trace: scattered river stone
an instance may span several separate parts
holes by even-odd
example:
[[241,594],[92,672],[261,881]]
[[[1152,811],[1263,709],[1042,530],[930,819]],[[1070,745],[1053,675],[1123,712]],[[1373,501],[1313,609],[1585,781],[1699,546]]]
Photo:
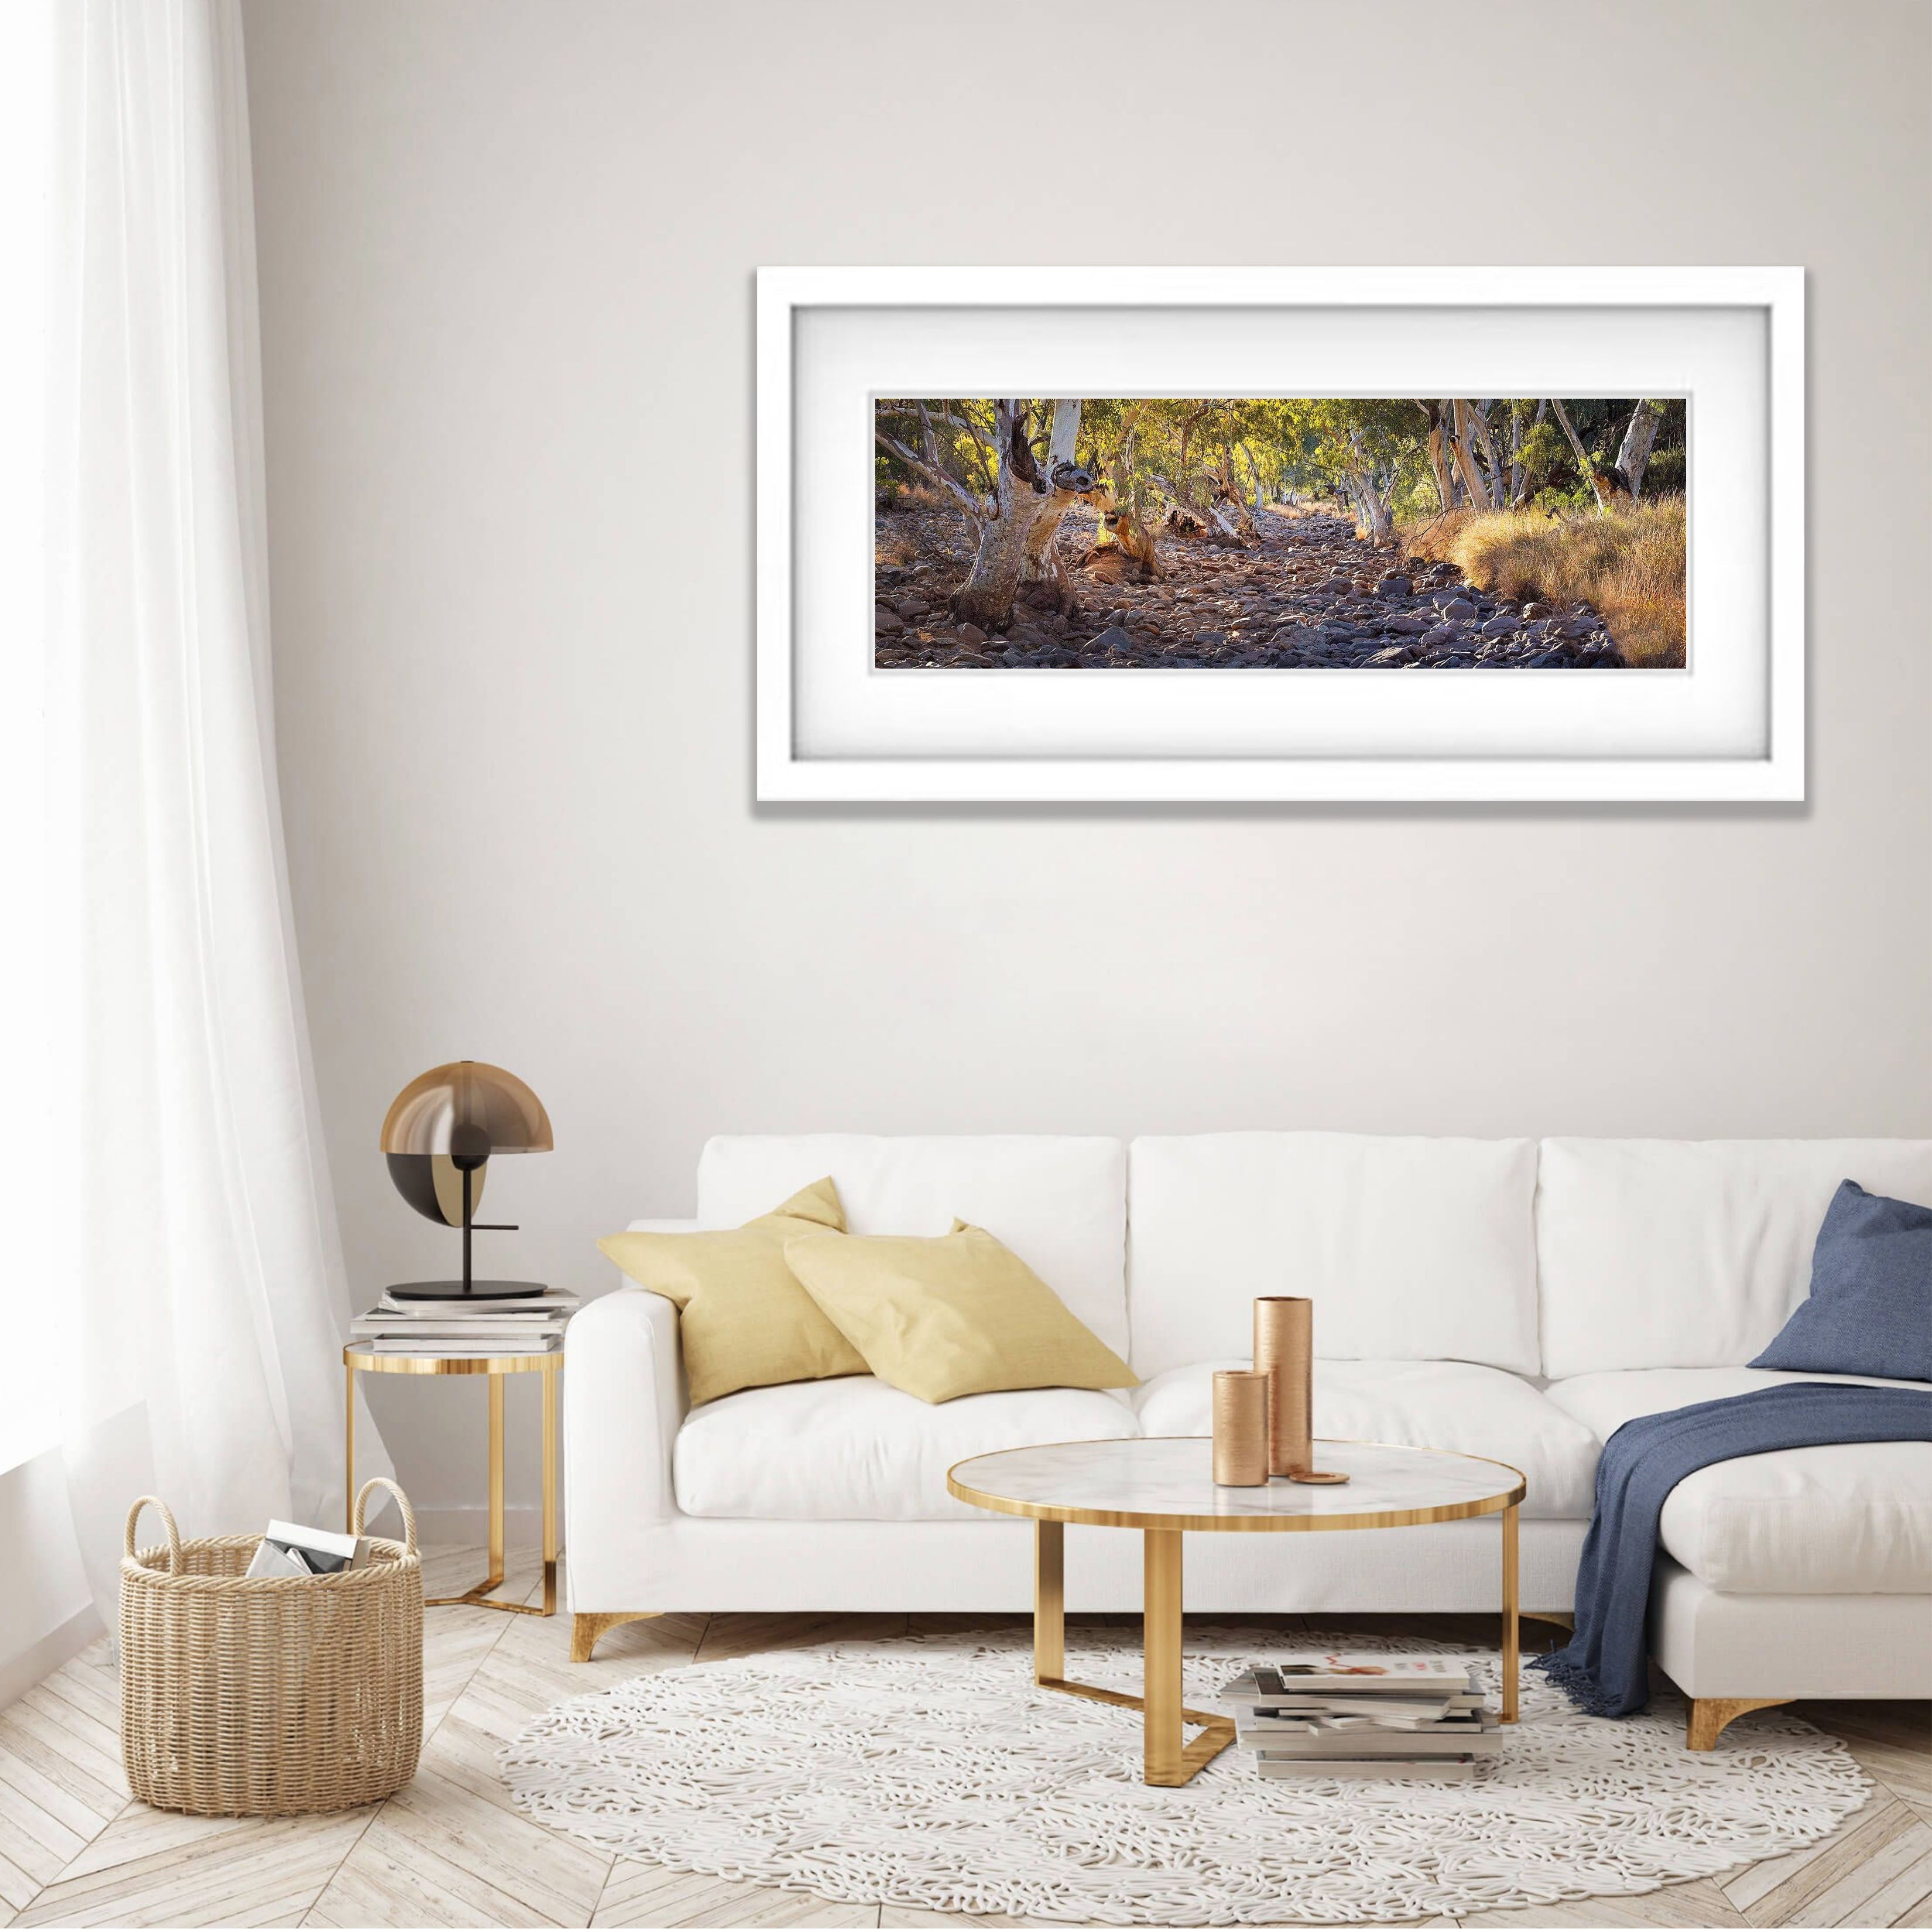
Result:
[[1158,533],[1162,581],[1142,584],[1135,573],[1084,574],[1098,528],[1094,514],[1076,506],[1062,525],[1059,550],[1086,615],[1070,620],[1029,593],[1006,634],[988,638],[982,626],[953,626],[946,605],[970,570],[972,549],[957,512],[916,507],[894,510],[880,525],[895,560],[881,562],[877,575],[874,661],[883,668],[1252,667],[1492,668],[1623,664],[1598,614],[1584,604],[1498,596],[1466,580],[1457,566],[1374,551],[1355,537],[1352,522],[1321,508],[1260,513],[1260,542],[1240,547]]

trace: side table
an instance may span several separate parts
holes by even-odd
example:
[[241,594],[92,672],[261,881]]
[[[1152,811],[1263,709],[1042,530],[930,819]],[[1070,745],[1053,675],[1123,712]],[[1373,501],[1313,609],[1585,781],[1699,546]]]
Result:
[[[430,1606],[467,1603],[512,1614],[552,1616],[556,1609],[557,1535],[556,1502],[557,1394],[564,1355],[561,1347],[537,1352],[484,1356],[422,1356],[369,1352],[350,1345],[344,1347],[346,1479],[346,1494],[355,1495],[355,1397],[356,1372],[417,1376],[486,1376],[489,1378],[488,1412],[488,1537],[489,1574],[460,1596],[425,1598]],[[488,1594],[502,1584],[505,1571],[504,1378],[507,1375],[532,1372],[542,1376],[543,1595],[541,1606],[498,1600]]]

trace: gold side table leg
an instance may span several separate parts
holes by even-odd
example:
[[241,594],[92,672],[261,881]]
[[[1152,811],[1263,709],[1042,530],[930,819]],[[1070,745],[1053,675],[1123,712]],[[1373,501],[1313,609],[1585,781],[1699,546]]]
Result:
[[542,1518],[544,1583],[542,1604],[522,1604],[497,1600],[488,1594],[502,1585],[506,1574],[505,1427],[505,1376],[499,1372],[489,1374],[487,1433],[489,1574],[482,1580],[459,1595],[424,1599],[428,1606],[469,1604],[518,1615],[550,1616],[556,1611],[557,1545],[556,1504],[556,1376],[561,1368],[561,1360],[546,1363],[540,1372],[543,1390],[543,1478]]
[[504,1451],[505,1426],[505,1378],[499,1373],[488,1376],[488,1536],[489,1573],[478,1593],[498,1587],[504,1578],[506,1556]]
[[355,1415],[356,1372],[353,1366],[345,1361],[345,1456],[344,1526],[346,1533],[352,1533],[355,1489],[356,1424]]
[[1518,1507],[1512,1503],[1504,1510],[1502,1523],[1502,1722],[1515,1724],[1519,1718],[1520,1634]]
[[546,1617],[555,1615],[557,1594],[556,1453],[557,1392],[555,1366],[548,1363],[541,1374],[542,1416],[542,1524],[543,1566],[542,1614]]

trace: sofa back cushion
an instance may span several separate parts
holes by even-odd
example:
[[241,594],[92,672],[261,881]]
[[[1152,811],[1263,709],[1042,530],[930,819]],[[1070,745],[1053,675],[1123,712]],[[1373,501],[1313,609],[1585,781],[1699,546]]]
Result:
[[716,1136],[706,1143],[698,1166],[698,1218],[701,1228],[736,1227],[817,1178],[830,1174],[836,1184],[850,1234],[944,1237],[957,1217],[987,1230],[1020,1257],[1108,1347],[1125,1357],[1129,1338],[1124,1277],[1126,1163],[1124,1144],[1106,1137],[1036,1136],[884,1136],[831,1135]]
[[1852,1140],[1686,1142],[1552,1138],[1542,1144],[1537,1216],[1544,1372],[1552,1378],[1610,1370],[1733,1366],[1749,1363],[1776,1335],[1809,1289],[1813,1250],[1826,1210],[1840,1182],[1850,1178],[1870,1191],[1932,1205],[1932,1141]]
[[1467,1360],[1533,1374],[1538,1363],[1532,1206],[1537,1169],[1534,1142],[1374,1136],[1317,1132],[1254,1132],[1137,1138],[1131,1144],[1130,1287],[1133,1366],[1145,1377],[1186,1364],[1245,1356],[1252,1349],[1252,1299],[1264,1294],[1313,1298],[1316,1353],[1322,1358]]

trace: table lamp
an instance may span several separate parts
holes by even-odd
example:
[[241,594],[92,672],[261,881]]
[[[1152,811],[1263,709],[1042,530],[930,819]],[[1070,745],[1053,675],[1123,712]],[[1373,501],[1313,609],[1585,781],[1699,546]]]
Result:
[[428,1218],[462,1231],[462,1279],[392,1285],[386,1292],[397,1300],[510,1300],[545,1293],[545,1283],[472,1278],[472,1231],[513,1231],[517,1225],[476,1222],[488,1161],[494,1154],[551,1150],[552,1126],[541,1101],[524,1082],[502,1068],[478,1061],[462,1060],[434,1067],[410,1082],[393,1101],[383,1124],[380,1142],[393,1183],[406,1202]]

